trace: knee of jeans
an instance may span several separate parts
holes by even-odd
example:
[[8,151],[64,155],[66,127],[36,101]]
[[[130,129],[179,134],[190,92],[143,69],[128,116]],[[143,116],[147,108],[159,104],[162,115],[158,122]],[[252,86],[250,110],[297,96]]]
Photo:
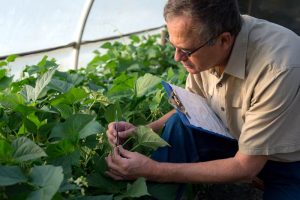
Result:
[[176,113],[175,113],[167,120],[166,125],[167,126],[172,126],[176,125],[181,124],[181,120],[178,114]]
[[170,138],[175,136],[176,134],[176,137],[180,137],[182,134],[183,136],[186,131],[186,128],[184,124],[182,122],[178,114],[176,113],[175,113],[168,119],[166,123],[163,131],[164,139],[165,139],[169,140]]

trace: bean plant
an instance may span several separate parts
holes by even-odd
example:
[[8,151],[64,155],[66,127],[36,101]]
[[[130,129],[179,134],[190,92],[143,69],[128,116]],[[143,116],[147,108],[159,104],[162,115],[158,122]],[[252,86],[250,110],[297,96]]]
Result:
[[0,62],[0,199],[61,200],[68,199],[93,200],[147,199],[151,196],[170,199],[170,193],[163,188],[162,184],[150,183],[143,178],[132,181],[115,181],[105,175],[106,168],[105,157],[111,152],[112,148],[109,144],[105,133],[108,124],[116,119],[130,122],[138,126],[136,132],[127,143],[126,148],[150,156],[153,151],[168,144],[150,129],[145,126],[149,122],[157,119],[171,109],[160,81],[166,81],[178,85],[183,85],[187,73],[173,60],[172,48],[168,45],[160,45],[160,35],[143,36],[131,35],[129,43],[107,42],[102,45],[88,65],[77,70],[61,71],[55,59],[44,56],[37,65],[25,66],[20,79],[16,80],[8,74],[10,65],[18,56],[11,56]]

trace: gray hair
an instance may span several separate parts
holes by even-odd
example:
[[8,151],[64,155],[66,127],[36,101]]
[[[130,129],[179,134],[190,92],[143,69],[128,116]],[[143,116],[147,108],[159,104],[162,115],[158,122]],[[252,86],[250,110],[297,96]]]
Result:
[[238,34],[242,26],[242,22],[240,13],[238,5],[236,0],[169,0],[165,6],[164,11],[164,17],[167,22],[171,18],[175,16],[181,16],[183,15],[191,17],[203,25],[203,32],[199,29],[200,33],[203,37],[207,37],[217,36],[224,32],[230,32],[234,37]]

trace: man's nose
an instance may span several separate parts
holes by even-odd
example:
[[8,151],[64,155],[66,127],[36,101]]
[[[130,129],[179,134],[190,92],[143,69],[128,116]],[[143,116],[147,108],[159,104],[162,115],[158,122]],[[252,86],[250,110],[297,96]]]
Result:
[[187,60],[188,57],[184,54],[185,53],[180,50],[181,49],[176,48],[175,51],[174,56],[174,60],[177,62],[183,61]]

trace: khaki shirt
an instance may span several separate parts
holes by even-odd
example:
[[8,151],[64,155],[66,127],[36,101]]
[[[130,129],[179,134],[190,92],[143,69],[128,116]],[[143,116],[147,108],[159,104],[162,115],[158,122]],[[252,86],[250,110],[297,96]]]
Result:
[[232,136],[238,140],[239,144],[239,150],[243,153],[249,155],[269,155],[270,160],[287,162],[296,161],[300,161],[300,37],[288,29],[264,20],[258,19],[244,15],[242,28],[236,39],[229,61],[222,76],[218,76],[218,72],[214,69],[207,70],[198,74],[188,76],[186,84],[186,88],[191,91],[205,97],[215,112],[222,120],[229,130]]

